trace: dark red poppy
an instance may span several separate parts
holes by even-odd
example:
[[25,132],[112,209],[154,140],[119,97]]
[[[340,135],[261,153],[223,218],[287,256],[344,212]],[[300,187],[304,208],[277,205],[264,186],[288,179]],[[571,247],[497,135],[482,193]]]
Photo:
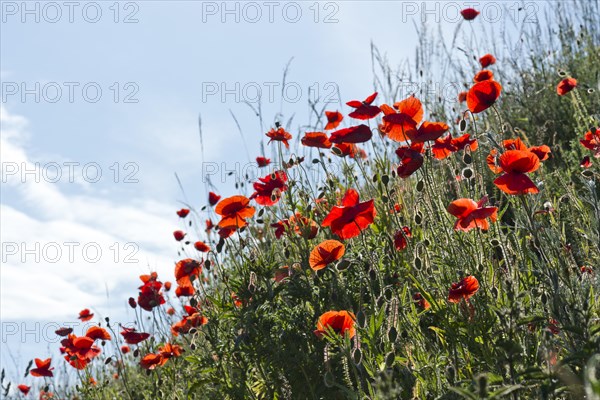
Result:
[[28,394],[31,388],[32,387],[23,384],[19,384],[17,387],[20,392],[25,396]]
[[178,211],[177,210],[177,215],[182,218],[184,218],[189,214],[190,210],[185,208],[183,208]]
[[309,256],[309,266],[315,271],[323,269],[329,264],[340,259],[345,254],[345,248],[344,244],[336,240],[326,240],[314,247]]
[[130,297],[128,300],[128,302],[131,308],[135,309],[137,307],[137,303],[133,297]]
[[343,119],[343,115],[338,111],[325,111],[325,114],[328,122],[324,129],[327,130],[331,130],[337,128]]
[[467,98],[468,92],[464,91],[460,92],[459,91],[458,98],[459,103],[461,103],[465,102]]
[[260,156],[256,157],[256,159],[258,166],[259,167],[265,167],[269,165],[271,161],[270,159]]
[[577,87],[577,80],[573,78],[566,78],[560,81],[556,89],[558,96],[562,96],[568,93],[572,90]]
[[87,331],[85,335],[85,336],[94,340],[111,340],[111,337],[107,330],[98,326],[91,326]]
[[499,157],[498,162],[498,167],[504,174],[497,178],[494,183],[499,189],[508,194],[514,195],[519,194],[534,194],[540,191],[526,174],[527,173],[536,171],[540,165],[540,160],[537,155],[529,151],[519,150],[508,150]]
[[254,183],[253,185],[255,192],[251,195],[250,199],[254,199],[259,204],[265,206],[271,206],[275,204],[279,201],[282,192],[286,191],[288,187],[286,183],[288,179],[286,172],[282,170],[280,171],[276,171],[262,178],[259,178],[259,181]]
[[135,328],[128,328],[124,327],[122,332],[120,332],[124,339],[127,344],[135,345],[149,338],[151,334],[143,332],[137,332]]
[[462,16],[465,20],[470,21],[476,18],[476,17],[481,13],[473,8],[467,8],[465,9],[464,9],[460,12]]
[[182,241],[186,235],[187,234],[180,230],[177,230],[173,232],[173,235],[176,241]]
[[589,156],[585,156],[582,160],[580,164],[581,167],[587,169],[591,167],[592,165],[592,163]]
[[484,207],[488,199],[485,197],[478,202],[466,198],[462,198],[454,201],[448,206],[447,211],[457,218],[454,229],[466,232],[475,228],[479,228],[485,231],[489,229],[488,217],[492,222],[496,222],[497,218],[497,207]]
[[52,371],[54,368],[50,368],[51,358],[43,360],[36,358],[34,361],[36,365],[36,368],[30,370],[29,372],[31,376],[38,377],[52,377],[53,375]]
[[83,322],[89,321],[89,320],[93,318],[94,314],[89,311],[91,310],[87,309],[82,309],[84,310],[80,311],[79,316],[78,318]]
[[474,82],[481,82],[494,79],[494,76],[492,71],[484,69],[484,70],[479,71],[474,77]]
[[278,270],[275,271],[273,280],[278,283],[282,282],[283,280],[287,278],[291,275],[291,271],[289,267],[290,266],[283,266],[276,269]]
[[500,95],[501,94],[502,86],[497,82],[493,80],[486,80],[475,84],[474,84],[468,92],[467,97],[467,106],[472,113],[479,113],[485,110],[494,104]]
[[200,278],[202,271],[202,264],[198,261],[193,259],[187,258],[177,262],[175,268],[175,276],[178,286],[183,287],[192,286],[192,280]]
[[343,198],[341,206],[334,206],[324,220],[322,226],[329,226],[332,232],[339,236],[342,239],[349,239],[357,236],[373,222],[376,215],[376,211],[374,207],[374,200],[370,200],[362,203],[359,202],[359,194],[353,189],[349,189]]
[[407,248],[407,244],[408,246],[407,239],[412,237],[412,234],[410,229],[408,226],[404,226],[401,230],[397,231],[394,236],[394,246],[396,250],[401,251]]
[[362,124],[360,125],[346,128],[332,132],[329,140],[333,143],[361,143],[366,142],[371,139],[372,135],[372,130],[366,125]]
[[158,281],[156,273],[149,275],[145,275],[139,276],[143,283],[143,285],[139,287],[140,290],[138,298],[138,303],[140,307],[147,311],[152,311],[153,308],[165,303],[165,300],[162,294],[161,290],[162,286],[162,282]]
[[195,249],[201,252],[206,252],[210,251],[210,247],[205,243],[201,241],[198,241],[194,243],[194,245]]
[[480,64],[482,68],[486,68],[490,65],[492,65],[496,63],[496,59],[493,55],[489,54],[486,54],[479,59]]
[[215,209],[215,212],[222,217],[218,225],[220,228],[229,228],[234,229],[243,227],[247,225],[246,218],[250,218],[254,215],[255,211],[254,207],[249,206],[249,199],[244,196],[238,195],[221,200],[217,205]]
[[344,311],[328,311],[320,316],[317,323],[317,328],[314,332],[315,335],[320,338],[331,329],[337,334],[344,337],[347,334],[349,338],[353,338],[356,332],[354,326],[356,318],[352,312]]
[[421,121],[423,117],[423,108],[421,103],[416,97],[412,96],[394,104],[394,108],[384,104],[381,108],[385,115],[379,128],[380,131],[386,135],[392,140],[400,142],[407,141],[410,137],[415,135],[417,126]]
[[449,127],[448,125],[442,122],[432,122],[424,121],[418,129],[415,135],[410,137],[412,143],[422,143],[428,141],[432,141],[437,139],[441,137],[444,133],[448,131]]
[[208,218],[205,222],[205,226],[206,226],[205,230],[208,234],[214,227],[214,226],[213,222],[209,219]]
[[213,206],[218,203],[221,198],[221,196],[211,191],[210,193],[209,191],[208,199],[210,206]]
[[331,148],[332,144],[326,134],[322,132],[307,132],[303,138],[302,137],[301,142],[304,146],[310,147],[323,148],[327,148],[325,149]]
[[457,283],[452,283],[451,288],[449,291],[448,301],[452,303],[459,303],[463,299],[467,300],[471,297],[479,290],[479,283],[477,279],[473,276],[468,276]]
[[350,101],[345,104],[351,107],[356,109],[348,115],[349,117],[362,120],[367,120],[373,118],[378,115],[381,111],[379,107],[371,105],[377,96],[377,91],[364,100],[363,102],[356,100]]
[[55,333],[59,336],[60,336],[64,337],[73,332],[73,329],[68,327],[62,327],[55,331]]
[[287,148],[289,148],[289,142],[288,142],[292,137],[293,136],[282,128],[284,127],[278,127],[276,131],[273,127],[267,134],[266,132],[266,136],[270,138],[268,144],[272,142],[273,141],[278,141],[282,142],[285,146]]
[[335,154],[341,157],[349,156],[353,158],[358,152],[359,151],[357,146],[353,144],[349,143],[340,143],[334,145],[333,150],[334,154]]
[[584,134],[584,139],[581,139],[580,142],[584,147],[594,152],[593,154],[595,158],[600,158],[600,128],[595,128],[588,131]]
[[399,147],[396,151],[397,156],[400,158],[400,162],[397,171],[398,176],[402,178],[406,178],[410,176],[415,172],[423,165],[424,159],[422,154],[423,150],[423,143],[417,143],[410,146],[403,146]]

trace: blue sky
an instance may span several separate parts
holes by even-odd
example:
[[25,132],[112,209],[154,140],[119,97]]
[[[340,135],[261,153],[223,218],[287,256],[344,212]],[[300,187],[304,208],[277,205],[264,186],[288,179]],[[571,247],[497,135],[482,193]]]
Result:
[[[308,87],[318,90],[324,97],[337,87],[343,101],[366,98],[373,90],[370,50],[371,41],[387,54],[393,67],[414,54],[417,41],[415,29],[425,10],[432,24],[439,22],[445,35],[451,35],[458,23],[457,10],[472,5],[484,11],[478,23],[493,23],[499,2],[405,2],[379,1],[310,2],[273,2],[271,22],[267,3],[167,1],[103,2],[77,2],[72,11],[60,1],[55,9],[42,2],[1,2],[0,55],[2,146],[1,242],[3,247],[1,278],[2,366],[15,372],[14,355],[20,372],[31,358],[49,354],[44,338],[54,340],[52,324],[75,323],[78,311],[87,306],[99,315],[128,322],[126,299],[137,294],[138,275],[155,269],[165,280],[171,278],[178,247],[171,232],[182,227],[175,213],[185,200],[198,209],[206,203],[207,189],[202,176],[203,162],[231,169],[249,159],[229,110],[238,117],[251,158],[260,154],[260,142],[280,111],[286,120],[295,113],[291,131],[295,134],[308,117]],[[241,99],[253,100],[257,86],[263,93],[264,130]],[[216,174],[212,180],[223,195],[234,195],[233,178]],[[280,94],[283,69],[293,56],[287,80],[290,88],[283,102]],[[204,152],[202,156],[198,130],[198,114],[202,115]],[[64,243],[76,243],[72,259]],[[180,192],[174,173],[180,177],[186,194]],[[88,251],[101,250],[101,258],[82,251],[85,246]],[[275,97],[269,99],[269,87],[276,87]],[[63,252],[56,262],[53,250]],[[328,108],[340,109],[338,101]],[[23,168],[33,171],[22,177]]]

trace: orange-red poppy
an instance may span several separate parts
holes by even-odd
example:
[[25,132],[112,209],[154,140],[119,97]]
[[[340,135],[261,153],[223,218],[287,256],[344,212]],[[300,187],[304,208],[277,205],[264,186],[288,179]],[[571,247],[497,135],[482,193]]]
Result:
[[580,143],[586,148],[593,151],[594,158],[600,158],[600,128],[596,128],[588,131],[584,134],[584,138],[580,140]]
[[551,149],[547,145],[528,147],[522,142],[520,138],[514,139],[508,139],[503,141],[503,147],[507,150],[518,150],[529,151],[535,154],[541,161],[546,161],[551,153]]
[[503,174],[494,180],[494,184],[505,193],[513,195],[522,194],[535,194],[540,191],[526,174],[537,170],[540,165],[540,158],[535,154],[527,150],[508,150],[501,155],[498,159],[498,168]]
[[171,326],[171,331],[174,336],[178,336],[180,334],[185,334],[189,333],[192,328],[195,328],[207,324],[209,319],[199,313],[198,309],[185,305],[184,308],[188,315],[184,316],[182,320],[175,323]]
[[265,206],[271,206],[275,204],[279,201],[282,192],[286,191],[288,187],[286,183],[288,179],[286,172],[282,170],[280,171],[276,171],[262,178],[259,178],[259,181],[254,183],[253,187],[255,191],[251,196],[250,199],[254,199],[258,204]]
[[556,89],[558,96],[562,96],[568,93],[572,90],[577,87],[577,80],[573,78],[566,78],[562,80],[561,80],[557,86]]
[[474,77],[474,82],[482,82],[488,80],[493,80],[494,76],[492,71],[484,69],[484,70],[479,71]]
[[301,142],[304,146],[310,147],[323,148],[327,148],[325,149],[331,148],[332,144],[326,134],[322,132],[307,132],[303,138],[302,137]]
[[195,279],[199,279],[202,272],[202,264],[198,261],[193,259],[187,258],[177,262],[175,268],[175,276],[178,286],[183,287],[192,286],[192,281]]
[[472,113],[479,113],[485,110],[494,104],[500,95],[501,94],[502,86],[497,82],[493,80],[486,80],[474,84],[467,93],[467,106]]
[[472,139],[468,133],[454,139],[451,134],[449,134],[443,138],[437,139],[431,147],[432,153],[436,159],[442,159],[446,158],[451,154],[458,151],[462,150],[469,145],[470,150],[473,151],[477,150],[478,146],[478,142],[477,139]]
[[221,196],[211,191],[210,193],[209,191],[208,200],[210,205],[213,206],[218,203],[218,202],[221,198]]
[[287,148],[289,148],[289,142],[287,141],[291,140],[292,136],[291,134],[286,131],[283,127],[277,127],[277,129],[272,128],[267,134],[266,132],[266,136],[270,138],[269,142],[267,143],[269,144],[273,141],[278,141],[282,142],[285,146]]
[[19,384],[17,387],[20,392],[25,396],[28,394],[31,388],[32,387],[23,384]]
[[338,111],[325,111],[325,114],[328,122],[324,129],[327,130],[331,130],[337,128],[343,119],[343,115]]
[[345,248],[344,244],[336,240],[326,240],[314,247],[309,256],[309,264],[311,268],[316,271],[325,268],[329,264],[340,259],[345,254]]
[[352,312],[344,311],[328,311],[320,316],[317,323],[317,328],[314,332],[315,335],[320,338],[330,330],[333,330],[337,335],[344,336],[347,334],[349,338],[353,338],[355,335],[355,316]]
[[120,349],[123,355],[124,354],[128,354],[131,350],[130,346],[124,345],[120,347]]
[[51,362],[51,358],[43,360],[37,358],[36,357],[34,361],[37,367],[32,369],[28,372],[35,377],[52,377],[53,373],[52,370],[55,369],[50,367]]
[[137,332],[135,328],[128,328],[124,327],[122,332],[120,332],[124,339],[127,344],[135,345],[145,340],[150,337],[150,333],[141,332]]
[[262,156],[259,156],[255,158],[258,165],[258,167],[265,167],[269,165],[271,161],[271,160],[267,158]]
[[424,298],[420,292],[418,292],[413,295],[413,299],[419,307],[425,310],[429,309],[430,307],[430,303]]
[[481,13],[473,8],[467,8],[465,9],[464,9],[460,12],[464,19],[468,21],[475,19],[475,18]]
[[111,340],[111,337],[107,330],[103,328],[98,326],[91,326],[87,331],[85,335],[85,336],[94,340]]
[[444,133],[448,131],[449,127],[448,125],[442,122],[434,122],[424,121],[421,125],[416,132],[416,134],[410,137],[412,144],[427,142],[425,141],[433,141],[441,137]]
[[498,207],[484,207],[488,199],[484,197],[478,203],[471,199],[463,198],[454,201],[448,206],[447,211],[458,219],[457,220],[453,228],[456,230],[467,232],[472,229],[478,228],[484,230],[488,230],[490,225],[489,224],[488,217],[492,222],[496,222]]
[[424,111],[421,102],[416,97],[412,96],[394,104],[394,108],[384,104],[381,108],[385,115],[379,128],[380,131],[388,136],[392,140],[400,142],[409,140],[411,136],[416,136],[416,127],[422,120]]
[[467,276],[457,283],[452,283],[451,288],[449,291],[448,301],[452,303],[459,303],[463,299],[467,300],[471,297],[479,290],[479,283],[477,279],[473,276]]
[[206,252],[210,251],[210,247],[205,243],[202,241],[198,241],[194,243],[194,248],[197,250],[201,252]]
[[247,225],[246,218],[251,218],[255,212],[255,208],[249,205],[249,199],[244,196],[236,195],[222,200],[216,205],[215,212],[222,217],[218,224],[219,227],[224,228],[240,228]]
[[177,214],[180,218],[184,218],[189,214],[190,210],[185,208],[183,208],[178,211],[177,210]]
[[152,353],[148,354],[142,358],[140,364],[142,368],[151,370],[158,366],[162,366],[171,358],[180,356],[182,354],[183,350],[179,345],[175,345],[170,343],[166,343],[165,345],[158,349],[160,351],[157,353]]
[[490,65],[492,65],[496,63],[496,58],[491,54],[486,54],[479,59],[480,64],[482,68],[486,68]]
[[342,201],[342,205],[333,207],[322,223],[322,226],[329,226],[332,232],[339,236],[342,239],[349,239],[358,236],[362,230],[366,229],[373,221],[376,215],[376,211],[374,207],[374,200],[370,200],[362,203],[359,202],[359,194],[353,189],[349,189],[346,193]]
[[405,250],[408,244],[407,239],[412,237],[412,234],[410,229],[408,226],[404,226],[402,229],[397,231],[394,236],[394,246],[396,250],[400,251]]
[[362,120],[365,120],[373,118],[378,115],[381,111],[379,107],[371,105],[377,96],[377,91],[362,101],[355,100],[345,103],[349,106],[356,109],[348,115],[349,117]]
[[467,98],[468,92],[464,91],[460,91],[458,95],[458,99],[459,103],[461,103],[465,102]]
[[93,318],[94,314],[89,311],[91,310],[87,309],[82,309],[84,310],[80,311],[79,316],[78,318],[83,322],[89,321],[89,320]]
[[371,139],[372,135],[372,131],[367,125],[361,124],[361,125],[345,128],[332,132],[329,140],[332,143],[361,143],[366,142]]
[[310,240],[315,237],[318,232],[318,225],[311,219],[303,216],[297,212],[288,219],[285,219],[272,224],[271,227],[275,228],[275,235],[278,240],[288,229],[292,229],[296,234]]

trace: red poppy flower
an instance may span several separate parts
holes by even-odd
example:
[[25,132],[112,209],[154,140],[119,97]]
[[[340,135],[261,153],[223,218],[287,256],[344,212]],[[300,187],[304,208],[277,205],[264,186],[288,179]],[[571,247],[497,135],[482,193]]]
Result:
[[339,236],[343,240],[352,238],[358,236],[362,230],[369,226],[373,221],[376,215],[376,211],[374,207],[374,201],[370,200],[366,202],[359,203],[359,194],[353,189],[349,189],[346,193],[342,201],[342,206],[334,206],[324,220],[322,226],[329,226],[332,232]]
[[407,238],[413,237],[412,236],[411,231],[409,227],[408,226],[404,226],[401,230],[397,231],[395,235],[394,236],[394,246],[396,250],[401,251],[405,249],[406,249],[408,243],[407,242]]
[[358,147],[356,145],[348,143],[338,143],[340,144],[335,144],[333,147],[333,153],[341,157],[349,156],[353,157],[358,151]]
[[73,328],[63,327],[55,331],[56,335],[64,337],[73,332]]
[[312,219],[302,216],[299,212],[287,219],[285,219],[272,224],[271,227],[275,228],[275,235],[278,240],[288,229],[292,230],[298,235],[310,240],[315,237],[318,232],[318,225]]
[[184,238],[186,234],[182,231],[181,230],[177,230],[173,232],[173,235],[176,241],[182,241]]
[[238,195],[221,200],[217,205],[215,209],[215,212],[222,217],[218,225],[220,228],[240,228],[247,225],[246,218],[250,218],[254,215],[255,211],[254,207],[249,206],[249,199],[244,196]]
[[62,340],[61,343],[64,348],[67,355],[65,358],[74,367],[78,369],[82,369],[95,357],[100,354],[100,349],[96,346],[94,346],[94,339],[84,336],[78,337],[70,333],[67,338]]
[[345,103],[351,107],[356,109],[348,115],[349,117],[362,120],[367,120],[373,118],[378,115],[381,111],[379,107],[371,105],[377,95],[377,91],[367,98],[362,102],[355,100]]
[[585,156],[582,160],[580,164],[581,167],[586,169],[591,167],[592,165],[592,163],[589,156]]
[[170,281],[166,281],[165,283],[164,281],[164,287],[165,291],[170,291],[172,284]]
[[529,151],[517,150],[508,150],[500,156],[498,160],[499,168],[504,174],[497,178],[494,183],[499,189],[508,194],[514,195],[519,194],[534,194],[540,191],[526,174],[527,173],[536,171],[540,165],[540,160],[537,155]]
[[210,247],[205,243],[201,241],[198,241],[194,243],[194,245],[195,249],[201,252],[206,252],[210,251]]
[[177,283],[180,287],[192,286],[192,279],[199,279],[202,272],[202,265],[199,261],[188,258],[189,259],[184,259],[177,262],[175,268],[175,276]]
[[210,206],[213,206],[218,203],[221,198],[221,196],[211,191],[210,193],[209,191],[208,199]]
[[326,240],[314,247],[309,256],[309,264],[311,268],[316,271],[325,268],[329,264],[340,259],[345,254],[345,248],[344,244],[336,240]]
[[324,129],[327,130],[331,130],[337,128],[343,119],[343,115],[338,111],[325,111],[325,114],[328,122]]
[[463,18],[468,21],[475,19],[480,13],[480,12],[472,8],[467,8],[465,9],[464,9],[460,12]]
[[492,65],[496,63],[496,59],[493,55],[489,54],[485,54],[487,55],[482,56],[479,60],[480,63],[482,68],[486,68],[490,65]]
[[580,140],[580,143],[586,148],[593,151],[594,158],[600,158],[600,128],[595,128],[595,133],[593,129],[585,133],[584,138]]
[[195,289],[193,286],[189,285],[190,286],[178,286],[175,291],[175,295],[178,297],[189,297],[194,295],[195,293]]
[[413,295],[413,299],[417,304],[419,307],[425,310],[429,309],[430,308],[430,304],[429,303],[421,294],[421,293],[418,292]]
[[326,134],[322,132],[307,132],[303,138],[301,139],[301,143],[305,146],[309,147],[326,148],[331,148],[332,145],[328,138]]
[[484,69],[484,70],[479,71],[474,77],[474,82],[482,82],[488,80],[493,80],[494,76],[492,71]]
[[185,208],[183,208],[178,211],[177,210],[177,215],[182,218],[184,218],[189,214],[190,210]]
[[443,159],[449,156],[450,154],[461,150],[468,146],[472,152],[478,149],[478,140],[470,138],[470,134],[467,133],[457,138],[453,138],[450,134],[443,138],[437,139],[431,148],[433,154],[436,159]]
[[366,125],[362,124],[360,125],[346,128],[332,132],[329,140],[333,143],[361,143],[366,142],[371,139],[372,135],[372,130]]
[[269,165],[271,161],[270,159],[260,156],[256,157],[256,159],[258,166],[259,167],[265,167]]
[[422,143],[427,141],[431,141],[435,140],[439,138],[449,129],[448,125],[442,122],[432,122],[424,121],[418,129],[415,135],[410,137],[412,143]]
[[87,331],[85,335],[85,336],[94,340],[100,339],[101,340],[111,340],[111,336],[110,335],[105,329],[98,326],[91,326]]
[[467,95],[467,106],[472,113],[479,113],[492,106],[501,94],[502,86],[497,82],[493,80],[488,80],[479,82],[472,86]]
[[128,300],[128,302],[131,308],[135,309],[137,307],[137,303],[133,297],[130,297]]
[[28,394],[31,388],[30,386],[27,386],[23,384],[21,384],[17,386],[18,390],[25,396]]
[[259,182],[255,182],[253,185],[255,192],[251,195],[250,199],[254,199],[259,204],[265,206],[271,206],[277,203],[281,197],[281,193],[288,189],[286,183],[288,179],[285,171],[280,171],[276,171],[268,175],[263,178],[259,178]]
[[484,196],[477,204],[474,200],[463,198],[454,201],[448,206],[447,211],[454,216],[458,218],[454,226],[454,230],[460,230],[466,232],[477,227],[483,230],[489,230],[489,223],[487,219],[490,218],[492,222],[496,222],[497,218],[497,207],[484,207],[488,199]]
[[503,147],[507,150],[516,150],[529,151],[535,154],[540,160],[540,161],[544,161],[548,159],[551,152],[551,150],[547,145],[528,147],[522,142],[520,138],[514,139],[508,139],[503,141]]
[[473,276],[467,276],[458,283],[452,283],[451,288],[449,291],[448,301],[452,303],[459,303],[463,298],[467,301],[471,297],[479,290],[479,283],[477,279]]
[[122,332],[119,333],[124,337],[125,342],[128,344],[135,345],[145,340],[150,337],[150,333],[141,332],[137,332],[135,328],[128,328],[124,327]]
[[266,132],[266,136],[270,138],[269,142],[267,143],[269,144],[273,141],[280,141],[284,144],[286,148],[289,148],[289,144],[288,142],[292,137],[292,135],[286,131],[285,131],[283,127],[278,127],[276,131],[273,127],[267,134]]
[[82,309],[84,310],[80,311],[79,316],[78,318],[83,322],[89,321],[89,320],[93,318],[94,314],[89,311],[91,310],[87,309]]
[[51,371],[55,368],[50,368],[51,358],[43,360],[36,358],[35,360],[36,368],[30,370],[29,372],[31,376],[38,377],[53,377],[53,372]]
[[[163,365],[163,359],[161,355],[159,354],[149,353],[142,358],[140,362],[141,367],[145,369],[152,370],[156,367],[156,366]],[[167,361],[165,360],[164,360],[165,363]]]
[[577,87],[577,80],[573,78],[565,78],[558,84],[556,89],[558,96],[562,96],[568,93],[572,90]]
[[[394,108],[388,106],[384,104],[381,108],[385,115],[379,128],[381,132],[385,134],[392,140],[400,142],[405,141],[416,134],[416,128],[423,118],[423,108],[421,103],[416,97],[412,96],[394,104]],[[394,109],[399,110],[396,112]]]
[[400,163],[397,169],[398,176],[402,178],[406,178],[410,176],[415,172],[423,165],[424,159],[422,154],[423,148],[423,143],[417,143],[410,146],[403,146],[399,147],[396,151],[397,156],[400,158]]
[[461,103],[465,102],[467,98],[468,92],[464,91],[463,91],[458,94],[458,99],[459,103]]
[[159,352],[155,354],[153,353],[148,354],[142,358],[140,364],[144,369],[148,369],[152,370],[157,366],[162,366],[171,358],[180,356],[184,350],[180,346],[171,344],[172,343],[166,343],[163,347],[159,348]]
[[354,326],[355,320],[355,316],[352,312],[344,311],[328,311],[320,316],[317,323],[317,328],[314,332],[315,335],[320,338],[331,328],[337,335],[343,336],[347,334],[349,338],[353,338],[356,332]]
[[139,287],[140,290],[138,298],[138,303],[140,307],[147,311],[152,311],[153,308],[165,303],[165,300],[161,292],[162,282],[158,281],[156,273],[154,273],[149,276],[145,275],[139,276],[143,283],[143,285]]
[[128,354],[131,350],[129,346],[125,345],[124,345],[120,347],[120,349],[123,355],[124,354]]
[[208,233],[210,233],[210,232],[214,226],[213,222],[209,219],[208,218],[205,222],[206,227],[205,231]]

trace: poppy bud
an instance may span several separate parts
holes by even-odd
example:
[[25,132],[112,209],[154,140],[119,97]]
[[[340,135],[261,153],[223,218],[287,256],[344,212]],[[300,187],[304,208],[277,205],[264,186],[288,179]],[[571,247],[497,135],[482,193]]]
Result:
[[417,182],[416,189],[418,192],[422,192],[424,188],[424,182],[425,181],[421,180]]
[[390,368],[394,365],[395,359],[395,353],[392,351],[388,353],[385,358],[385,363],[386,367]]
[[387,335],[389,342],[393,343],[397,340],[398,334],[398,333],[396,328],[392,326],[389,330]]
[[130,307],[134,309],[137,307],[137,304],[134,298],[132,297],[130,297],[128,302],[129,302]]
[[364,312],[365,311],[359,310],[357,314],[356,315],[356,321],[357,325],[361,328],[364,328],[366,325],[366,316]]

